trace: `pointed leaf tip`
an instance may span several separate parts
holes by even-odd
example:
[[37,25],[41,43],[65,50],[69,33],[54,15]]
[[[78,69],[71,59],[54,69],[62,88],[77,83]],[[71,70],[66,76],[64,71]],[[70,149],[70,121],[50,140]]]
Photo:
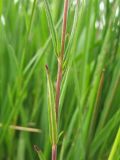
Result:
[[46,70],[48,73],[49,70],[48,65],[45,65]]
[[44,155],[37,145],[34,145],[34,149],[37,153],[40,160],[45,160],[45,156]]
[[40,150],[37,145],[34,145],[34,150],[37,152],[41,151]]

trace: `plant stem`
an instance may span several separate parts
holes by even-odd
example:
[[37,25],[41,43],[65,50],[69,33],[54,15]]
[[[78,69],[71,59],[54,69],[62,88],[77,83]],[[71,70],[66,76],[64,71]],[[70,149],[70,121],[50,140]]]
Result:
[[64,15],[63,19],[62,32],[61,46],[61,54],[60,54],[62,61],[63,59],[64,54],[65,42],[66,31],[67,21],[68,7],[69,3],[68,5],[69,0],[65,0],[64,7]]
[[[69,0],[65,0],[64,7],[63,23],[62,27],[62,31],[61,46],[61,51],[59,56],[58,57],[58,70],[57,75],[56,90],[56,97],[55,101],[56,113],[56,118],[58,124],[58,118],[59,106],[60,94],[60,90],[62,78],[62,66],[64,54],[65,42],[66,31],[67,21],[68,7],[69,3],[68,5]],[[53,145],[52,146],[52,160],[57,160],[57,144]]]
[[52,160],[57,160],[57,146],[58,145],[54,144],[52,146]]
[[65,43],[66,30],[67,22],[68,7],[69,3],[68,5],[69,0],[65,0],[64,7],[63,23],[62,27],[62,31],[61,46],[61,50],[60,54],[58,58],[58,70],[57,75],[56,90],[56,119],[58,122],[58,115],[59,105],[60,93],[60,89],[62,77],[62,66],[64,53]]

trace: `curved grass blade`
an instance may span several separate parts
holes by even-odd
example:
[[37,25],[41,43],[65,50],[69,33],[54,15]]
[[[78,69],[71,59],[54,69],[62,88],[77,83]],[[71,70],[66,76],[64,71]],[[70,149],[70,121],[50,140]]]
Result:
[[107,99],[106,97],[105,105],[103,106],[105,106],[102,112],[102,113],[99,124],[97,130],[98,131],[103,127],[108,116],[112,103],[117,89],[120,81],[120,69],[119,71],[120,65],[120,61],[118,61],[118,63],[115,68],[114,71],[115,69],[112,80],[108,94]]
[[109,156],[108,160],[114,160],[115,159],[115,155],[116,155],[118,148],[120,151],[120,128],[119,126],[118,132],[115,139],[112,149]]
[[57,50],[59,50],[58,45],[58,41],[56,32],[52,18],[51,11],[50,13],[50,8],[49,4],[47,0],[44,0],[45,7],[46,9],[46,13],[48,21],[48,24],[51,34],[53,46],[56,54],[57,56],[59,51]]
[[49,129],[51,142],[53,145],[57,144],[57,125],[56,118],[55,103],[55,99],[54,94],[53,87],[49,72],[48,67],[47,65],[46,67],[47,75],[47,79],[48,93],[48,114],[49,120],[48,118],[49,122]]
[[[65,52],[65,56],[70,52],[72,45],[72,43],[74,39],[75,33],[77,27],[79,12],[79,1],[77,0],[76,3],[75,11],[74,15],[74,19],[71,32],[70,38]],[[84,3],[82,3],[81,10],[80,12],[82,13],[82,8],[83,10]]]
[[43,153],[42,152],[38,147],[39,146],[34,145],[34,148],[37,153],[40,160],[46,160]]
[[9,56],[12,64],[14,61],[14,69],[15,67],[18,71],[19,66],[19,63],[17,59],[15,51],[11,44],[8,44],[8,45]]
[[27,45],[29,38],[32,26],[33,19],[34,17],[35,9],[37,0],[34,0],[31,13],[29,25],[27,26],[27,30],[25,38],[25,44],[23,48],[21,61],[20,66],[21,72],[23,70],[25,59],[26,53]]
[[27,38],[28,40],[30,35],[33,19],[35,11],[35,7],[36,7],[37,0],[34,0],[33,4],[32,11],[30,19],[30,23],[28,27],[29,27],[28,30],[28,31],[27,35],[28,33]]
[[111,134],[114,130],[119,124],[120,122],[120,117],[119,119],[120,115],[120,109],[119,109],[108,122],[102,130],[98,132],[93,140],[90,151],[90,158],[94,158],[93,157],[98,149],[99,149],[100,146],[102,146],[105,140],[109,139]]

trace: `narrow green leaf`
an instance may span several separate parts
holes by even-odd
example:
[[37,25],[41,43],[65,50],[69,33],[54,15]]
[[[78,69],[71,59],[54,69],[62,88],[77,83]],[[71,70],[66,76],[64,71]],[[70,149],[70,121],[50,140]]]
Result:
[[21,160],[24,159],[25,153],[25,148],[26,146],[24,133],[22,133],[21,132],[20,137],[18,144],[18,146],[17,150],[18,148],[17,153],[17,159]]
[[33,19],[35,11],[35,7],[36,7],[37,0],[34,0],[32,8],[32,14],[31,12],[30,22],[28,28],[29,26],[28,31],[28,32],[27,35],[28,33],[27,37],[29,40],[29,37],[31,30]]
[[11,74],[10,73],[11,78],[15,79],[13,78],[15,78],[17,73],[19,70],[19,63],[14,49],[11,44],[8,44],[7,48],[8,46],[9,60],[10,64]]
[[52,83],[48,69],[47,65],[46,67],[47,75],[47,79],[48,93],[48,114],[49,120],[48,118],[49,122],[49,127],[50,137],[52,144],[57,144],[57,129],[56,116],[55,105],[55,101],[53,87]]
[[102,112],[102,116],[101,114],[100,121],[98,127],[97,131],[98,130],[99,131],[103,126],[105,122],[105,121],[107,118],[112,104],[115,94],[119,84],[120,78],[120,60],[117,61],[119,62],[115,65],[117,66],[115,67],[113,76],[111,84],[109,89],[108,94],[106,98],[106,99],[103,111]]
[[[37,0],[34,0],[31,13],[30,17],[30,21],[27,26],[27,30],[25,38],[25,43],[23,48],[21,62],[20,67],[21,71],[23,68],[26,55],[27,44],[29,39],[30,34],[32,26],[32,24],[34,16],[36,4]],[[27,18],[26,19],[27,21]],[[27,23],[26,22],[26,24],[27,24]]]
[[60,160],[63,160],[65,148],[65,144],[66,140],[65,142],[65,136],[62,143],[62,145],[60,155]]
[[[66,49],[65,54],[66,55],[70,52],[72,45],[72,44],[74,40],[75,33],[77,28],[78,21],[79,11],[79,4],[78,0],[77,1],[77,3],[75,9],[74,18],[72,19],[74,19],[71,32],[68,44]],[[80,12],[82,13],[82,9],[84,5],[84,4],[83,2],[81,8]]]
[[63,135],[64,133],[64,131],[61,131],[58,136],[58,143],[60,139]]
[[[50,43],[51,39],[51,37],[49,37],[46,41],[46,42],[43,47],[44,48],[39,48],[36,53],[33,57],[32,59],[31,57],[31,59],[25,68],[23,72],[23,74],[27,74],[25,73],[28,72],[28,69],[29,71],[31,67],[32,69],[31,68],[32,71],[30,72],[33,72],[36,66],[40,60],[41,56],[44,54]],[[61,21],[62,23],[62,18],[60,18],[56,26],[56,30],[59,26],[60,28]],[[33,73],[29,74],[32,75],[32,74]]]
[[109,139],[111,134],[114,130],[119,124],[120,122],[120,117],[119,119],[120,115],[120,108],[107,123],[104,128],[103,128],[96,134],[94,139],[93,140],[92,144],[91,145],[90,154],[90,158],[93,158],[94,155],[99,148],[99,147],[103,145],[104,141]]
[[49,0],[44,0],[45,7],[46,9],[46,13],[48,21],[49,28],[51,33],[52,40],[54,48],[56,54],[58,55],[59,50],[58,46],[58,42],[56,32],[52,18],[51,12],[50,11],[50,7],[48,1]]
[[38,147],[39,146],[34,145],[34,148],[37,153],[40,160],[46,160],[43,153],[42,152]]
[[19,65],[16,55],[15,51],[11,44],[8,44],[8,48],[9,56],[11,60],[12,63],[14,63],[14,66],[17,70],[19,66]]
[[0,17],[2,13],[2,0],[0,0]]
[[119,127],[118,132],[115,139],[114,143],[112,147],[112,149],[109,156],[108,160],[114,160],[115,159],[115,155],[117,151],[120,147],[120,129]]

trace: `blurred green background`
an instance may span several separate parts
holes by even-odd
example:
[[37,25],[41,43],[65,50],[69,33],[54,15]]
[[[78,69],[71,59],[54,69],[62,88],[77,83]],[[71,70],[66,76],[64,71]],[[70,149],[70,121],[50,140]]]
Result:
[[[71,38],[69,51],[64,58],[64,71],[61,89],[60,106],[60,113],[59,133],[63,132],[58,143],[58,159],[63,160],[108,160],[120,160],[120,131],[118,131],[120,122],[120,0],[92,0],[80,1],[78,12],[77,21],[75,28],[73,26],[75,18],[76,4],[76,0],[69,0],[69,10],[67,24],[66,44],[65,46],[66,50]],[[0,160],[37,160],[38,158],[33,146],[36,145],[42,150],[47,160],[51,158],[51,145],[49,140],[47,98],[47,86],[45,66],[47,64],[49,68],[54,87],[55,87],[57,71],[57,62],[52,43],[50,34],[43,0],[0,0]],[[61,37],[61,32],[64,0],[48,0],[54,24],[57,31],[59,41]],[[24,127],[21,131],[16,129],[16,126],[26,127],[31,130],[26,132]],[[37,128],[41,133],[31,132],[32,128]],[[116,135],[118,136],[116,141]]]

